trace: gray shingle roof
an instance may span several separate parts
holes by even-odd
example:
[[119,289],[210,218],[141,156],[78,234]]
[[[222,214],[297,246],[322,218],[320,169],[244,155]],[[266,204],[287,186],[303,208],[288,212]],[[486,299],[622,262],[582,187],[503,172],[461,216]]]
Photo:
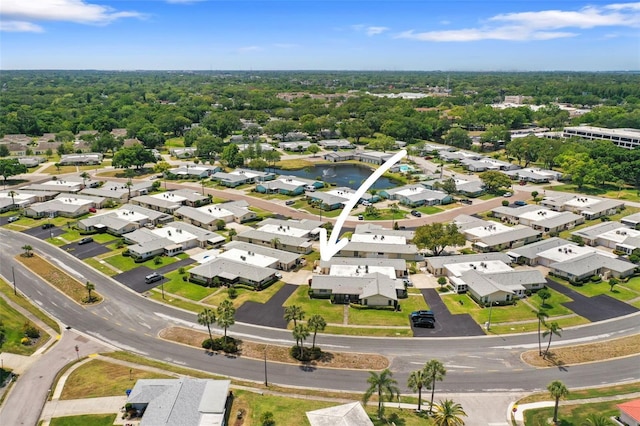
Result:
[[190,273],[208,278],[212,278],[218,276],[224,276],[228,278],[232,278],[236,277],[254,282],[261,282],[275,275],[277,270],[270,268],[257,267],[249,263],[239,262],[233,260],[221,258],[217,258],[209,262],[205,263],[190,270]]
[[436,269],[442,269],[445,265],[450,264],[477,262],[497,260],[508,264],[512,262],[509,256],[503,253],[485,253],[481,254],[458,255],[450,256],[443,256],[429,257],[424,259]]

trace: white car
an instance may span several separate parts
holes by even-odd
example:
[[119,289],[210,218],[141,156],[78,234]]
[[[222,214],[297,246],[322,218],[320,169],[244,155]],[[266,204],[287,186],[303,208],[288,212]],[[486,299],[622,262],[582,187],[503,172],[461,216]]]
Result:
[[368,201],[362,201],[361,205],[362,204],[364,206],[371,206],[371,203]]
[[513,196],[513,193],[511,192],[505,192],[503,195],[503,197],[508,197],[506,198]]

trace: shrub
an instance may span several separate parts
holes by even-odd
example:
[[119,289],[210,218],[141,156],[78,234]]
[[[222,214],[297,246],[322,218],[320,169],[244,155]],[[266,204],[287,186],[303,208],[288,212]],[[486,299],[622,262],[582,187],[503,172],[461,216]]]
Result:
[[290,355],[295,359],[299,361],[310,361],[319,359],[322,355],[322,351],[318,347],[314,348],[304,347],[302,353],[301,352],[299,346],[294,346],[290,348]]
[[154,259],[154,263],[155,265],[159,265],[163,263],[163,260],[161,256],[156,256]]
[[267,411],[262,414],[260,418],[261,426],[275,426],[276,423],[274,417],[273,413],[269,411]]
[[21,340],[21,344],[24,345],[30,345],[32,340],[27,337],[23,337]]
[[178,271],[180,275],[184,275],[186,271],[184,267],[180,267],[178,270]]
[[24,334],[28,337],[32,339],[35,339],[40,337],[40,331],[34,326],[28,323],[25,323],[23,330],[24,330]]
[[236,298],[238,294],[237,289],[236,289],[233,287],[229,287],[227,291],[230,299],[234,299]]
[[508,204],[510,204],[508,200],[503,200],[502,202],[502,206],[506,207],[510,205]]
[[213,341],[210,339],[208,338],[204,340],[201,345],[202,345],[203,348],[208,350],[212,348],[213,344]]
[[598,283],[602,281],[602,278],[598,275],[593,275],[590,279],[591,282]]

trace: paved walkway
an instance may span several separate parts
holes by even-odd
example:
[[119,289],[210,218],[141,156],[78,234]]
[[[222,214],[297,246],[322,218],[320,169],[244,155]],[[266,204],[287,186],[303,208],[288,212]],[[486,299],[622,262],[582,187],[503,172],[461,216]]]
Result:
[[75,416],[89,414],[115,414],[120,412],[121,408],[125,405],[127,396],[109,397],[93,398],[70,400],[54,400],[47,403],[43,409],[41,418],[44,426],[48,425],[50,420],[55,417]]

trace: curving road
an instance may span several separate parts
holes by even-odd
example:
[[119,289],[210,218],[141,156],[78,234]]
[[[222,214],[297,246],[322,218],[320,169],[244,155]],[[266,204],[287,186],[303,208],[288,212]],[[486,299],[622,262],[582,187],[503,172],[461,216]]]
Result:
[[[8,278],[14,266],[17,285],[20,291],[64,324],[122,349],[150,357],[226,376],[264,382],[264,364],[262,360],[207,355],[201,350],[167,342],[156,337],[160,330],[171,325],[196,326],[196,315],[148,300],[98,272],[66,252],[28,235],[0,228],[0,274]],[[392,359],[392,368],[400,384],[404,384],[409,372],[417,369],[429,359],[439,358],[448,369],[447,380],[438,386],[439,391],[452,392],[530,391],[544,389],[550,381],[560,379],[569,387],[592,386],[640,379],[639,357],[635,356],[611,361],[559,368],[537,369],[529,367],[520,361],[520,352],[537,347],[537,338],[535,332],[523,335],[456,338],[371,338],[323,335],[317,337],[319,345],[327,349],[384,354]],[[78,305],[21,266],[14,258],[25,244],[31,245],[35,251],[83,282],[87,280],[96,283],[96,288],[106,300],[97,306],[87,307]],[[300,366],[276,363],[268,363],[269,383],[339,390],[363,391],[368,373],[364,371],[325,369],[304,369]],[[554,345],[592,341],[640,333],[640,315],[636,315],[564,330],[562,338],[556,340]],[[237,323],[230,329],[233,335],[244,339],[283,344],[293,344],[291,332]]]

